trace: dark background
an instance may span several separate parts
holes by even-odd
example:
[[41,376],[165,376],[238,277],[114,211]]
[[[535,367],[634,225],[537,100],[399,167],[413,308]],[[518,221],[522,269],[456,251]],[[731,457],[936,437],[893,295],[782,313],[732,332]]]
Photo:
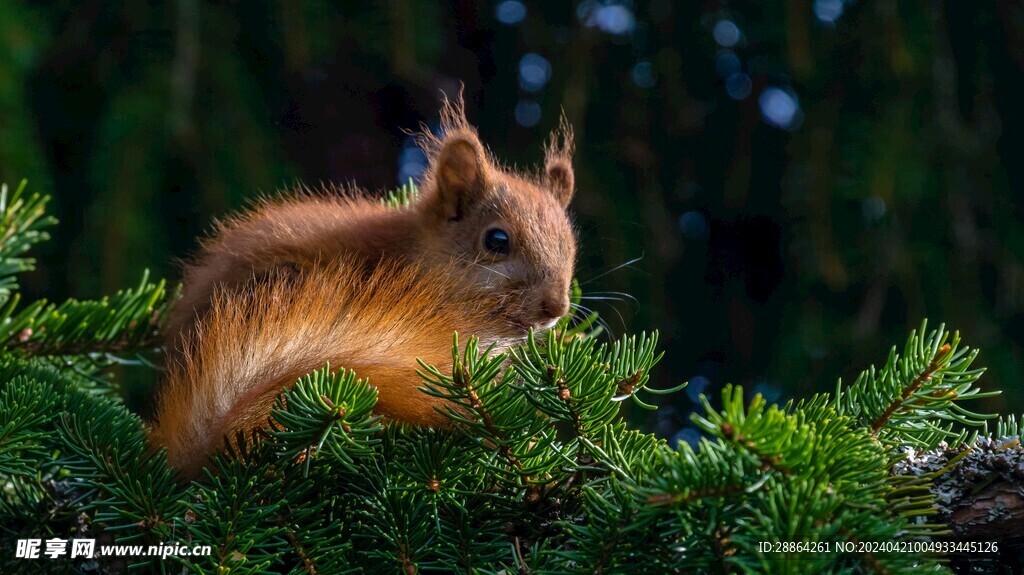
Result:
[[984,382],[1007,393],[975,408],[1019,413],[1024,321],[1024,232],[1020,226],[1024,159],[1016,145],[1024,126],[1024,8],[1017,2],[811,0],[754,2],[639,0],[435,2],[394,1],[361,7],[293,2],[57,2],[43,8],[27,2],[0,0],[0,181],[29,180],[30,190],[52,194],[61,224],[41,255],[41,269],[23,281],[29,296],[92,297],[134,284],[144,268],[176,280],[175,258],[186,256],[213,221],[256,195],[302,182],[353,181],[372,189],[391,188],[422,171],[422,159],[405,132],[436,120],[439,94],[465,84],[468,115],[497,156],[512,164],[532,165],[561,108],[576,128],[578,197],[573,205],[581,232],[580,278],[589,293],[626,292],[639,302],[590,300],[617,334],[658,328],[667,355],[653,377],[658,386],[692,382],[646,423],[664,436],[693,439],[685,418],[700,390],[716,395],[723,383],[735,381],[776,401],[834,389],[837,376],[851,381],[862,367],[878,362],[926,317],[959,328],[990,370]]

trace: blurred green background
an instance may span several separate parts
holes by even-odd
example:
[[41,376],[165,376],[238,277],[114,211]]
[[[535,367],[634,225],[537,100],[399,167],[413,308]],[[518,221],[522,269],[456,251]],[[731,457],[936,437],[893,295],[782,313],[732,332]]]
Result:
[[664,436],[693,439],[686,417],[697,395],[736,381],[777,401],[828,389],[884,355],[926,316],[961,330],[990,369],[985,383],[1006,393],[978,408],[1019,413],[1024,405],[1018,382],[1024,360],[1024,234],[1020,225],[1024,163],[1013,141],[1024,129],[1024,6],[1011,0],[984,3],[839,0],[740,2],[636,0],[337,3],[287,2],[55,2],[48,5],[0,0],[0,181],[30,180],[30,190],[52,194],[61,225],[41,255],[41,268],[23,282],[30,296],[93,297],[135,283],[144,267],[176,280],[176,259],[187,256],[213,221],[256,195],[303,182],[355,181],[371,189],[391,188],[422,171],[423,159],[406,132],[437,121],[438,95],[465,85],[468,114],[498,157],[519,165],[533,165],[562,108],[576,129],[578,196],[574,204],[582,245],[578,275],[589,293],[626,292],[638,301],[590,300],[616,333],[659,328],[667,354],[653,378],[660,387],[690,379],[689,389],[668,400],[646,424]]

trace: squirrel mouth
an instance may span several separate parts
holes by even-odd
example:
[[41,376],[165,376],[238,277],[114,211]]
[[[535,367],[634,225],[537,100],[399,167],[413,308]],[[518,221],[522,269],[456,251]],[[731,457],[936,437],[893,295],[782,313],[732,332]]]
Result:
[[521,335],[525,336],[534,326],[529,323],[517,318],[508,318],[511,326]]
[[505,319],[513,330],[517,336],[525,337],[531,329],[535,332],[541,332],[548,328],[540,322],[531,322],[517,315],[509,314],[504,314]]
[[533,325],[534,331],[544,331],[548,330],[552,328],[557,324],[560,318],[551,318],[545,321],[538,322]]
[[548,317],[542,316],[539,318],[529,320],[520,315],[505,313],[505,318],[511,327],[520,335],[525,336],[531,329],[536,333],[542,333],[554,327],[561,318],[559,317]]

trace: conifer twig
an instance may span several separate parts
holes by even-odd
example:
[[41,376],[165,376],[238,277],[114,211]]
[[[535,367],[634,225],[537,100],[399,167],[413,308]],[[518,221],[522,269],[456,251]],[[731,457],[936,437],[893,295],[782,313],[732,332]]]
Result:
[[[464,364],[460,360],[453,371],[453,383],[465,391],[470,402],[470,406],[480,415],[485,427],[489,433],[503,443],[507,441],[507,437],[498,429],[475,389],[470,384],[471,376]],[[525,482],[528,477],[523,474],[524,467],[520,460],[513,454],[507,445],[503,444],[498,449],[498,453],[518,471],[521,479]]]
[[279,513],[277,517],[278,524],[284,531],[289,541],[299,557],[305,571],[311,575],[318,575],[318,571],[316,567],[309,558],[305,548],[296,536],[294,530],[289,527],[289,523],[283,513]]
[[952,347],[948,343],[941,346],[925,369],[917,375],[913,381],[904,389],[899,398],[892,401],[883,413],[871,423],[872,436],[875,437],[910,396],[914,393],[925,383],[931,380],[932,376],[943,367],[945,358]]

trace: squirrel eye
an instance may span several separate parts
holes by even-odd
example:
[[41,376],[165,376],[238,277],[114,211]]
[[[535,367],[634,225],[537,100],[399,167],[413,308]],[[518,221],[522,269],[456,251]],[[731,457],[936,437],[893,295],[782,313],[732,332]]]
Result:
[[506,231],[499,228],[491,228],[485,232],[483,242],[485,248],[491,252],[500,255],[508,255],[510,250],[510,240]]

